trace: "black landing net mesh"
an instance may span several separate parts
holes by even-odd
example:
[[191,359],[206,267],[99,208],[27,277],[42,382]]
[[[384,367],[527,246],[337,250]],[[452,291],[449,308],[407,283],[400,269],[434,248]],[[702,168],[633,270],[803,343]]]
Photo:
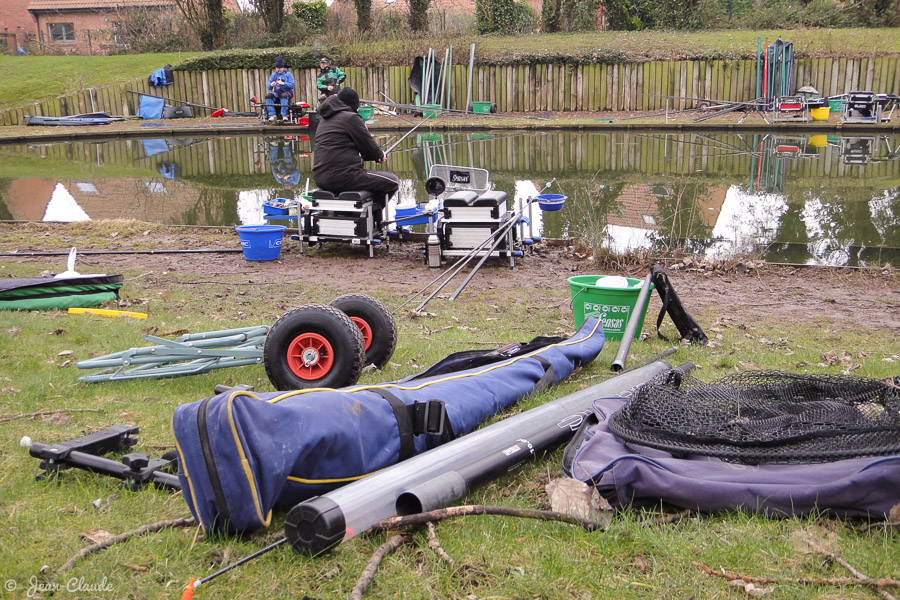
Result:
[[900,378],[881,380],[835,375],[801,375],[775,371],[747,371],[707,383],[676,371],[660,375],[639,388],[625,406],[610,417],[609,428],[614,434],[627,442],[667,451],[676,455],[705,455],[743,464],[825,462],[856,457],[900,454]]

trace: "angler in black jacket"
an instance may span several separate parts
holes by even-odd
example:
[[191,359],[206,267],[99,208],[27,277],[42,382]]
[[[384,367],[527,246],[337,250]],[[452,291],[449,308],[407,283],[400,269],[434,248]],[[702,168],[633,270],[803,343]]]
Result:
[[363,161],[386,162],[387,158],[384,152],[373,139],[363,120],[358,114],[359,98],[355,90],[345,87],[335,96],[328,97],[317,109],[321,119],[317,126],[314,139],[313,177],[317,186],[336,195],[344,191],[357,190],[371,191],[378,206],[375,211],[376,229],[380,224],[383,210],[390,198],[399,189],[399,179],[395,174],[382,171],[371,171],[363,169]]

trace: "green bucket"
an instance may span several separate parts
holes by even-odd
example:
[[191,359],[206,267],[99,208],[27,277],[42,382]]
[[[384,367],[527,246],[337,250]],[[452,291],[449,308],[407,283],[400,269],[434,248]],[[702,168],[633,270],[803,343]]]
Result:
[[[634,310],[644,280],[627,278],[629,288],[607,288],[596,285],[603,279],[610,276],[582,275],[567,278],[571,289],[573,311],[576,328],[580,328],[587,318],[601,319],[606,339],[622,339],[629,319]],[[646,311],[646,303],[639,317],[638,326],[635,331],[635,339],[639,338]],[[652,283],[650,289],[651,293],[654,288]]]
[[369,105],[360,106],[357,111],[363,120],[367,121],[372,119],[374,114],[374,107]]
[[845,106],[845,99],[829,99],[828,104],[830,109],[830,113],[843,113]]

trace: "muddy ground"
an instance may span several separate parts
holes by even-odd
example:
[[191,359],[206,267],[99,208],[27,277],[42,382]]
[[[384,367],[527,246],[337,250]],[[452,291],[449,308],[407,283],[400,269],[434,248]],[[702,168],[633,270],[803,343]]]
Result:
[[[337,293],[373,293],[386,289],[403,299],[424,288],[441,272],[424,266],[422,242],[395,243],[377,249],[372,260],[365,249],[330,243],[323,249],[304,247],[304,254],[299,256],[297,242],[287,240],[278,261],[252,262],[243,259],[236,234],[228,229],[159,227],[130,221],[77,224],[0,223],[0,253],[20,253],[21,257],[0,256],[0,266],[5,262],[33,263],[35,271],[58,265],[63,271],[66,257],[26,257],[31,252],[66,252],[69,246],[79,247],[78,272],[151,273],[156,279],[165,273],[177,273],[179,281],[219,281],[233,285],[284,285],[284,298],[290,298],[297,281],[315,282],[335,288]],[[888,266],[866,269],[773,266],[747,259],[715,264],[684,260],[663,262],[674,286],[689,311],[707,315],[752,320],[771,318],[843,330],[890,330],[900,333],[900,270]],[[478,290],[492,289],[492,295],[507,298],[510,303],[537,297],[560,301],[568,300],[568,277],[581,274],[617,274],[643,278],[649,264],[600,264],[576,251],[573,246],[549,241],[536,245],[533,253],[518,261],[513,271],[501,259],[491,259],[474,277],[463,294],[476,294]],[[136,254],[112,254],[90,255],[91,251],[140,252]],[[441,294],[448,295],[463,278],[459,276]],[[152,251],[177,251],[170,254],[148,254]],[[9,276],[9,269],[2,269],[0,276]],[[231,250],[227,253],[209,252],[218,249]],[[201,250],[196,255],[184,250]]]

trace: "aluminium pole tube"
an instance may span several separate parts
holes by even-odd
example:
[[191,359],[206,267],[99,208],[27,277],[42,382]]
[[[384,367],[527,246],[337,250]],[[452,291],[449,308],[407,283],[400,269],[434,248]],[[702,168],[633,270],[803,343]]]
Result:
[[651,285],[652,273],[648,273],[643,283],[633,311],[626,325],[618,351],[611,366],[612,372],[618,372],[623,370],[627,359],[627,355],[637,330],[638,324],[641,320],[641,316],[648,302]]
[[[467,477],[476,482],[484,481],[487,473],[498,473],[497,464],[502,464],[504,472],[513,465],[509,456],[515,454],[524,459],[556,443],[561,443],[573,435],[598,398],[616,395],[630,395],[635,388],[672,367],[667,361],[658,361],[639,369],[621,374],[601,383],[563,397],[493,424],[323,495],[302,502],[291,509],[285,520],[285,533],[294,549],[303,554],[318,555],[345,541],[369,530],[380,521],[396,514],[398,499],[404,497],[401,509],[415,508],[416,501],[431,506],[441,505],[440,498],[453,499],[464,493],[462,482]],[[446,484],[444,489],[423,490],[421,486],[433,480]],[[423,497],[403,496],[403,494],[419,492]],[[483,470],[475,473],[476,462]],[[539,447],[532,439],[541,441]]]

